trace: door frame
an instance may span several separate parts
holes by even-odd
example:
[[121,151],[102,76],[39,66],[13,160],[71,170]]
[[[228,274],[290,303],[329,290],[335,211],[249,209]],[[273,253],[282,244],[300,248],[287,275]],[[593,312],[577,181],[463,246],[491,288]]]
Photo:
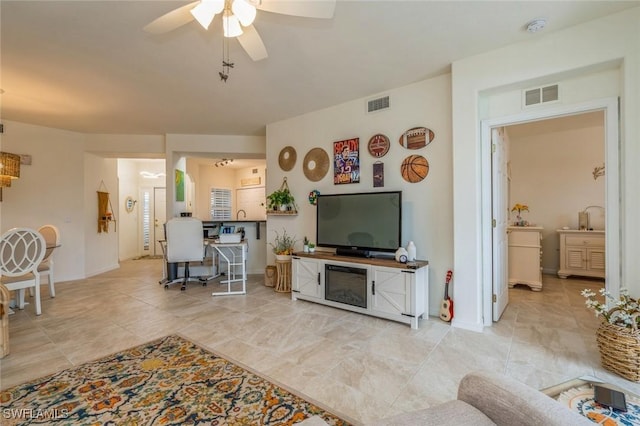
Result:
[[605,242],[606,258],[605,287],[615,299],[619,296],[622,271],[621,258],[621,244],[622,222],[621,217],[620,178],[619,101],[617,97],[597,99],[575,104],[544,107],[507,116],[483,120],[481,122],[481,170],[482,188],[481,192],[482,224],[481,229],[482,259],[482,282],[483,318],[484,326],[492,326],[493,306],[492,299],[493,293],[492,196],[492,183],[493,173],[491,163],[491,130],[494,128],[596,111],[604,111],[605,119],[605,165],[606,175],[605,198]]

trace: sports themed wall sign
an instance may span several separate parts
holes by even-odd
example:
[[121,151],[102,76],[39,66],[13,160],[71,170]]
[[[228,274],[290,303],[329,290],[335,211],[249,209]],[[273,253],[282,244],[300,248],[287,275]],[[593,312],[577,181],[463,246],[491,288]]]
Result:
[[390,142],[389,138],[385,135],[381,134],[376,134],[369,139],[368,146],[368,151],[373,157],[380,158],[387,154],[389,150],[390,146]]
[[346,140],[334,142],[334,184],[338,184],[359,183],[360,179],[359,164],[359,138],[355,138]]
[[429,164],[426,158],[422,156],[418,155],[410,155],[404,159],[401,165],[401,174],[404,180],[410,183],[416,183],[422,181],[427,175],[429,171]]
[[380,161],[378,161],[373,164],[373,187],[384,187],[384,165],[385,164]]
[[408,149],[414,150],[422,148],[428,145],[434,139],[435,135],[433,131],[424,127],[416,127],[406,131],[400,136],[399,140],[399,144],[405,148]]

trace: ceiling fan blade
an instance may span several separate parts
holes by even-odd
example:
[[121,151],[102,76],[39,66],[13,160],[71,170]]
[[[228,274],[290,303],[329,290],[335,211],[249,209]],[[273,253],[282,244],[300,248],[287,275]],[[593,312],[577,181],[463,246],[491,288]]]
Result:
[[259,34],[253,25],[243,27],[243,34],[237,37],[238,41],[253,61],[258,61],[267,58],[268,55],[264,44]]
[[200,2],[198,1],[188,4],[179,8],[175,9],[156,19],[144,27],[144,31],[153,34],[162,34],[173,30],[192,21],[194,18],[190,11]]
[[336,0],[253,0],[258,3],[255,7],[260,10],[276,13],[295,16],[314,18],[322,18],[329,19],[333,17],[336,3]]

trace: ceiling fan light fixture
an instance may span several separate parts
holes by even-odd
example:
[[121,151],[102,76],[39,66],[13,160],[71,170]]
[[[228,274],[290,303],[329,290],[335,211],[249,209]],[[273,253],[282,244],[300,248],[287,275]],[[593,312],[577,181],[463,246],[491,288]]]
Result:
[[237,17],[233,14],[232,14],[230,10],[226,9],[223,14],[223,21],[224,37],[237,37],[243,34],[243,30],[242,29],[239,21]]
[[232,4],[232,10],[233,14],[237,17],[241,24],[245,27],[252,24],[255,19],[256,15],[256,8],[244,0],[234,0]]
[[192,15],[205,30],[208,29],[216,14],[220,13],[224,8],[224,0],[201,0],[199,4],[197,5],[190,11]]

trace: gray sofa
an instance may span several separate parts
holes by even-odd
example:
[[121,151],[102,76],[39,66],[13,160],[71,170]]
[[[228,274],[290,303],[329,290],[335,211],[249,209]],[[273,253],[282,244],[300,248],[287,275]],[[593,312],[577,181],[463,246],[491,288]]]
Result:
[[405,425],[467,425],[471,426],[494,425],[568,426],[593,425],[591,421],[576,413],[539,391],[506,376],[493,373],[475,372],[465,376],[459,384],[457,400],[447,402],[433,407],[380,420],[372,424],[378,426]]
[[[370,424],[374,426],[406,426],[431,425],[482,426],[486,425],[523,426],[569,426],[594,425],[587,418],[575,413],[543,393],[504,375],[482,372],[477,372],[466,375],[459,384],[457,399],[432,407],[379,420]],[[308,419],[311,426],[321,425],[314,420]]]

